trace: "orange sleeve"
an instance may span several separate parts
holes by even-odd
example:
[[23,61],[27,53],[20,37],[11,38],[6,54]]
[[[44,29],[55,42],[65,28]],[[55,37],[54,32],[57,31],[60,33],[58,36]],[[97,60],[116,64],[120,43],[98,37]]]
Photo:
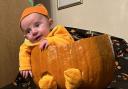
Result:
[[48,44],[51,45],[49,44],[54,44],[58,46],[63,46],[67,44],[69,44],[73,42],[74,42],[74,40],[70,34],[66,29],[67,28],[62,27],[64,26],[59,25],[57,26],[51,31],[46,39],[48,40]]
[[28,46],[24,43],[20,46],[19,59],[19,70],[31,70],[30,59],[31,49],[32,48]]

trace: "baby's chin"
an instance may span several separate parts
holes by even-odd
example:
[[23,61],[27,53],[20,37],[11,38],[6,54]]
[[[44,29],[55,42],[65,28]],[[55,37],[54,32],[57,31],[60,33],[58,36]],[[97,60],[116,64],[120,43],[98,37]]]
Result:
[[41,41],[41,39],[36,40],[32,41],[32,43],[35,43]]

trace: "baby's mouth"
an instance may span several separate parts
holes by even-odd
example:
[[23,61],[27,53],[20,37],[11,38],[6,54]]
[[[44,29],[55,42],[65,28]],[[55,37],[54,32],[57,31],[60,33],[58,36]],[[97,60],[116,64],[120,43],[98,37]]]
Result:
[[36,39],[33,40],[37,41],[41,40],[42,36],[43,35],[40,35],[34,38]]

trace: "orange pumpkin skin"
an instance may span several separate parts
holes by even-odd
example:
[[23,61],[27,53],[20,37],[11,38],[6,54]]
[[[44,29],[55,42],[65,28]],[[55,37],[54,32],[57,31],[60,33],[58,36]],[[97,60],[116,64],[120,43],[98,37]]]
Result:
[[65,89],[64,78],[64,71],[70,68],[75,68],[79,69],[82,73],[82,84],[80,89],[103,89],[112,81],[113,77],[113,70],[114,72],[113,66],[114,56],[112,50],[110,41],[108,36],[106,35],[100,35],[102,36],[97,36],[84,39],[82,39],[72,44],[65,47],[49,46],[48,49],[41,52],[39,48],[37,47],[35,47],[32,51],[31,60],[33,76],[34,76],[33,78],[36,84],[38,85],[38,82],[44,72],[48,72],[54,76],[60,89]]

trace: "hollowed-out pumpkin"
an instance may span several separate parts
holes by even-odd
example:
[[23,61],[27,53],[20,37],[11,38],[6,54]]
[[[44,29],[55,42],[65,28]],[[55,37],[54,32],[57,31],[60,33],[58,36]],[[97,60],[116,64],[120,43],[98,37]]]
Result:
[[47,50],[42,51],[37,47],[34,48],[31,55],[31,60],[33,76],[35,82],[38,86],[38,82],[44,72],[48,72],[55,77],[56,80],[58,85],[61,89],[65,89],[64,72],[67,69],[71,68],[75,68],[79,69],[82,73],[82,78],[83,82],[80,89],[103,89],[112,81],[113,73],[113,59],[114,59],[111,45],[109,37],[106,35],[100,35],[102,36],[97,36],[79,40],[70,45],[69,45],[66,47],[61,47],[61,48],[54,45],[50,46],[49,46]]

